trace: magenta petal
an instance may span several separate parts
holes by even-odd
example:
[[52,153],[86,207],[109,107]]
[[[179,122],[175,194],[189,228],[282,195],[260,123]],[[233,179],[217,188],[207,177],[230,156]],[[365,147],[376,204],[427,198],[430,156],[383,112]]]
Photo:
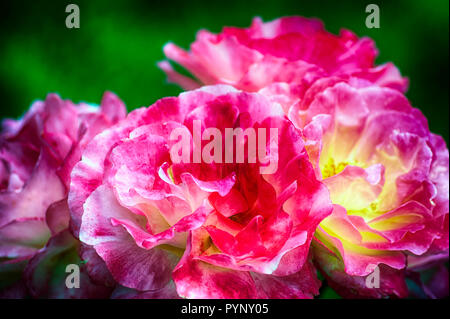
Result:
[[108,269],[104,261],[102,260],[93,247],[81,244],[80,249],[80,256],[85,263],[86,270],[90,278],[94,283],[108,287],[115,287],[116,283]]
[[70,219],[70,214],[67,202],[67,198],[52,204],[47,210],[45,220],[53,236],[54,235],[68,228]]
[[112,123],[116,123],[122,119],[126,117],[127,110],[124,103],[113,93],[108,91],[104,93],[100,107],[101,111],[109,120]]
[[170,252],[160,248],[155,248],[148,250],[139,247],[131,240],[124,240],[120,241],[110,241],[95,245],[95,249],[99,255],[105,262],[108,268],[115,280],[124,286],[142,291],[159,289],[165,286],[171,279],[172,271],[177,262],[178,258]]
[[216,267],[200,261],[188,259],[175,269],[173,276],[177,288],[177,292],[181,297],[191,299],[239,299],[256,298],[257,292],[249,273],[230,270],[229,269]]

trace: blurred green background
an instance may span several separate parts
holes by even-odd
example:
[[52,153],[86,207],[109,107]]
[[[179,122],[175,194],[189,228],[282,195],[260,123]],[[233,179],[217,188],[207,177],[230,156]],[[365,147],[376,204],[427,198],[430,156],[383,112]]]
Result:
[[[448,144],[449,139],[448,62],[449,4],[447,0],[329,1],[282,0],[198,1],[142,1],[119,0],[115,1],[71,0],[67,1],[0,1],[0,118],[21,116],[35,99],[44,99],[48,92],[58,92],[62,97],[71,99],[75,102],[83,101],[99,103],[104,90],[110,90],[118,94],[126,103],[128,110],[149,105],[161,97],[180,94],[181,90],[175,85],[166,83],[165,76],[156,66],[156,62],[163,59],[162,46],[170,40],[185,48],[194,40],[196,33],[201,27],[218,33],[224,25],[247,27],[254,16],[261,16],[265,21],[286,15],[298,15],[321,18],[330,32],[338,33],[341,28],[350,29],[360,36],[368,36],[374,39],[380,52],[377,63],[394,62],[405,76],[410,78],[410,88],[407,94],[413,105],[420,108],[428,118],[431,130],[444,136]],[[66,6],[73,2],[80,7],[81,29],[69,29],[65,28]],[[372,2],[380,6],[380,29],[368,29],[365,25],[366,16],[365,7]],[[332,298],[338,296],[325,284],[322,289],[321,298]]]
[[[67,1],[16,1],[8,0],[1,3],[0,79],[1,108],[0,117],[20,117],[34,99],[44,99],[48,92],[58,92],[63,98],[99,103],[104,90],[112,90],[124,100],[129,110],[145,105],[149,105],[161,97],[178,94],[181,90],[175,85],[166,83],[164,74],[156,67],[156,62],[163,59],[162,46],[169,40],[187,48],[201,27],[218,33],[224,25],[247,27],[254,16],[261,16],[265,21],[285,15],[299,15],[322,18],[328,31],[338,33],[341,28],[348,28],[360,36],[370,36],[375,40],[380,52],[377,62],[393,61],[410,80],[408,95],[413,105],[420,108],[428,118],[432,131],[449,138],[448,64],[449,0],[410,1],[406,0],[374,1],[306,1],[302,0],[196,1],[141,1],[120,0],[116,1],[71,0]],[[380,6],[381,29],[368,29],[365,25],[365,8],[371,2]],[[71,3],[77,3],[80,9],[81,29],[66,29],[65,24],[66,15],[65,7]]]

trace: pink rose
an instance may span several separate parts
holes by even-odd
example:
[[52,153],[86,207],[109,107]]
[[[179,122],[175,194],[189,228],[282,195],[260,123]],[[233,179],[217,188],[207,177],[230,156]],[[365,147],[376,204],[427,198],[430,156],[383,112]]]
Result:
[[[169,295],[174,283],[179,296],[190,298],[309,298],[318,293],[319,282],[308,257],[310,243],[317,225],[332,211],[327,190],[316,178],[299,133],[283,114],[279,104],[270,103],[263,95],[241,92],[227,86],[218,85],[184,93],[179,96],[161,99],[148,108],[141,108],[130,113],[126,120],[96,136],[83,153],[82,161],[77,164],[72,172],[69,199],[74,232],[84,244],[92,246],[105,263],[115,280],[123,286],[141,291],[152,297]],[[264,144],[258,144],[258,152],[263,151],[266,156],[252,163],[248,152],[243,162],[226,163],[222,161],[229,149],[216,158],[216,148],[212,161],[195,163],[196,133],[202,136],[204,145],[206,132],[215,132],[214,141],[223,142],[227,129],[263,130]],[[174,161],[173,149],[181,143],[171,137],[175,131],[184,134],[184,145],[188,150],[188,161]],[[265,133],[277,127],[279,141],[276,157],[271,147],[275,139]],[[277,169],[268,173],[260,169],[267,165],[267,158],[277,163]],[[247,137],[234,145],[232,150],[237,150],[237,144],[249,149],[252,139]]]
[[125,105],[113,94],[108,92],[104,95],[100,108],[83,103],[76,105],[67,100],[63,101],[55,94],[49,94],[45,101],[36,101],[21,120],[4,120],[0,139],[0,259],[4,259],[0,265],[0,270],[17,266],[22,269],[27,260],[37,253],[47,242],[51,235],[51,226],[46,223],[46,212],[51,205],[66,198],[69,184],[69,175],[74,165],[80,158],[82,150],[95,135],[126,116]]
[[196,41],[192,44],[189,53],[170,43],[164,47],[164,52],[169,59],[181,65],[195,76],[195,80],[182,75],[173,70],[169,62],[164,61],[159,64],[160,68],[165,71],[170,81],[178,83],[185,89],[192,89],[204,84],[225,83],[246,91],[256,91],[275,83],[288,83],[297,96],[301,97],[309,86],[320,78],[334,77],[345,79],[353,77],[365,80],[378,85],[405,91],[408,84],[393,64],[389,63],[379,66],[374,65],[377,51],[372,40],[368,38],[358,39],[350,30],[343,30],[337,35],[326,32],[320,20],[297,17],[283,17],[264,24],[260,18],[255,18],[249,28],[226,27],[217,35],[204,30],[198,32]]
[[[317,175],[322,177],[329,190],[334,209],[332,214],[320,223],[315,236],[314,258],[332,286],[343,295],[349,297],[381,297],[387,295],[406,297],[408,293],[404,280],[405,268],[412,269],[429,261],[448,259],[449,167],[449,153],[444,141],[440,136],[430,133],[426,119],[419,110],[412,107],[404,96],[396,90],[374,86],[353,85],[341,82],[324,88],[314,95],[306,106],[298,108],[299,112],[291,112],[289,116],[297,115],[295,123],[303,129],[306,146]],[[381,289],[372,289],[365,284],[366,276],[373,273],[379,265]]]

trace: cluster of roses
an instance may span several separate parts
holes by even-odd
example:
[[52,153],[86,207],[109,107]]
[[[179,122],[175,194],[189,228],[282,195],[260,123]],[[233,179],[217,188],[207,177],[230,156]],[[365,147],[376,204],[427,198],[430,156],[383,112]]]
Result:
[[[166,97],[147,107],[134,110],[127,115],[125,106],[114,94],[106,92],[99,107],[82,103],[77,105],[49,93],[45,101],[36,101],[21,120],[4,120],[0,140],[0,293],[1,297],[103,298],[311,298],[317,295],[323,279],[343,297],[406,297],[411,294],[406,283],[408,277],[429,297],[448,296],[448,262],[449,153],[444,140],[429,131],[426,118],[403,96],[408,84],[393,64],[373,65],[377,53],[372,41],[344,30],[338,36],[326,32],[319,20],[287,16],[265,24],[256,17],[249,28],[226,27],[219,35],[200,30],[188,53],[170,43],[163,48],[166,56],[188,70],[194,77],[178,74],[167,60],[159,64],[170,80],[188,90],[177,97]],[[171,160],[170,149],[174,142],[169,137],[174,128],[183,130],[192,137],[192,121],[200,121],[203,128],[277,128],[279,133],[277,170],[268,175],[260,172],[261,163],[176,163]],[[76,263],[80,268],[80,289],[67,288],[65,266]],[[366,277],[376,270],[379,275],[379,285],[368,287]],[[421,279],[419,270],[433,271],[427,282]]]

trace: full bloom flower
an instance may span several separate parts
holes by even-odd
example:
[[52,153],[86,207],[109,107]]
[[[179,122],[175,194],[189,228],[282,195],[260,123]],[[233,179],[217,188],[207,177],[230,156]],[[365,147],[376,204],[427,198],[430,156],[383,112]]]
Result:
[[[319,282],[308,257],[310,243],[316,227],[332,210],[327,190],[316,178],[299,133],[284,115],[281,107],[258,94],[241,92],[228,86],[216,85],[181,94],[177,97],[163,98],[148,108],[138,109],[129,114],[126,120],[96,136],[86,149],[81,160],[72,171],[69,201],[75,233],[84,244],[92,246],[105,263],[115,280],[123,286],[146,292],[155,297],[173,288],[173,281],[180,296],[190,298],[309,298],[318,293]],[[200,121],[202,133],[206,128],[213,127],[223,133],[226,128],[278,128],[280,144],[278,148],[278,170],[271,174],[262,174],[259,169],[263,162],[221,163],[215,160],[209,163],[177,163],[172,160],[170,150],[176,142],[169,137],[174,129],[183,130],[188,138],[188,144],[193,145],[193,121]]]
[[[302,128],[309,154],[317,173],[328,187],[334,207],[333,213],[320,224],[316,233],[315,260],[331,283],[342,295],[352,297],[381,297],[387,295],[405,297],[408,293],[404,280],[405,268],[414,268],[429,260],[448,259],[449,157],[445,142],[440,136],[430,133],[426,120],[419,110],[413,108],[402,94],[396,90],[358,83],[352,85],[342,82],[330,86],[313,96],[306,108],[290,113],[295,123]],[[379,265],[381,289],[371,289],[366,286],[364,277],[371,273]]]
[[18,120],[5,119],[0,137],[0,261],[0,271],[4,268],[9,268],[15,265],[22,269],[29,259],[45,246],[51,235],[51,227],[46,220],[46,213],[53,204],[65,200],[69,184],[69,175],[74,165],[80,158],[82,150],[95,135],[126,116],[125,106],[114,94],[106,92],[99,107],[83,103],[76,105],[67,100],[63,101],[57,94],[49,94],[45,101],[36,101],[22,119]]

